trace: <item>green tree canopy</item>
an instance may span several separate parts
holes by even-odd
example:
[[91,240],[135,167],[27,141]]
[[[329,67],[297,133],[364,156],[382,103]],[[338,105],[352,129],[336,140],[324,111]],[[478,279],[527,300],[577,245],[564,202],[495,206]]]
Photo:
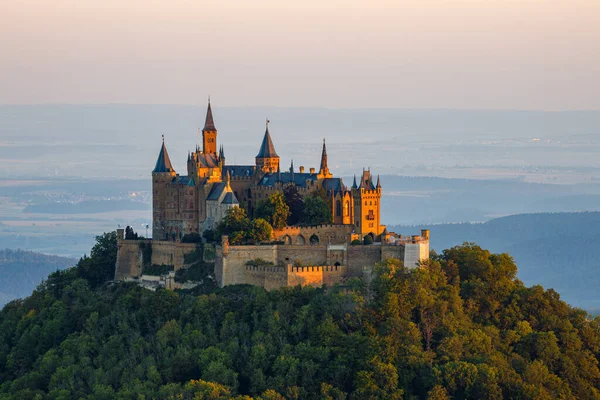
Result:
[[[439,399],[600,399],[600,320],[563,302],[555,291],[536,286],[527,288],[515,276],[516,268],[508,254],[494,254],[469,243],[453,248],[415,268],[406,268],[401,261],[390,259],[375,266],[375,273],[369,283],[354,277],[343,287],[316,288],[299,286],[267,291],[260,287],[244,285],[176,291],[161,289],[150,291],[132,283],[97,284],[81,266],[52,273],[28,298],[13,301],[0,310],[0,398],[5,399],[193,399]],[[90,263],[112,262],[112,238],[102,235],[88,259]],[[250,268],[278,268],[268,261],[256,259],[246,265]]]
[[287,224],[288,217],[290,216],[290,209],[282,192],[277,191],[268,196],[269,197],[257,205],[254,215],[257,218],[261,218],[267,221],[275,229],[283,229]]
[[332,219],[331,212],[328,205],[321,197],[317,196],[306,196],[304,203],[304,212],[301,221],[302,224],[307,225],[311,225],[326,224],[331,223]]
[[252,220],[249,227],[248,236],[249,239],[255,242],[267,241],[271,239],[273,230],[270,224],[265,220],[261,218],[257,218]]
[[287,222],[288,225],[296,225],[302,220],[304,212],[304,202],[296,186],[294,185],[290,185],[285,188],[283,192],[285,199],[285,201],[289,208],[290,212]]
[[81,258],[76,268],[79,276],[87,280],[90,285],[94,287],[114,278],[117,253],[117,237],[116,232],[112,231],[96,237],[96,243],[91,250],[90,257],[85,256]]

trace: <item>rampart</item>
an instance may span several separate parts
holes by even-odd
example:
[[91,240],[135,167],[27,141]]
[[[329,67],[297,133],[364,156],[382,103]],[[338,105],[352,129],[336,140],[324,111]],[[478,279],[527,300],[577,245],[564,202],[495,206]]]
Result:
[[[419,261],[429,258],[429,241],[428,232],[422,236],[400,237],[392,243],[377,243],[370,245],[351,245],[344,243],[294,244],[278,244],[230,246],[227,236],[223,236],[222,245],[216,247],[214,275],[219,286],[246,284],[261,286],[268,290],[288,286],[303,285],[320,286],[324,284],[333,285],[351,277],[363,277],[365,269],[387,259],[393,258],[402,260],[407,267],[412,268],[416,267]],[[195,250],[197,244],[164,241],[140,240],[125,240],[119,237],[117,262],[115,278],[120,280],[130,277],[141,277],[144,264],[173,265],[175,271],[185,266],[185,255]],[[328,229],[327,225],[315,229]],[[143,259],[149,256],[151,261]]]
[[130,277],[141,277],[143,265],[172,265],[175,271],[185,266],[184,256],[196,249],[197,245],[193,243],[187,243],[164,241],[154,241],[150,239],[124,240],[118,231],[117,252],[117,262],[115,268],[115,279],[120,280]]

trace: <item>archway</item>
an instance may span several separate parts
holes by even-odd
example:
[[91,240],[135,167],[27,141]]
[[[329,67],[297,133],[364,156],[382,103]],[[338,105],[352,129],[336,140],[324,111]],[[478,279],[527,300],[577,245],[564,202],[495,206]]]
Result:
[[340,262],[336,261],[334,265],[335,266],[337,267],[341,265]]
[[296,244],[301,245],[305,245],[306,241],[303,235],[299,235],[296,240]]
[[319,237],[315,234],[313,234],[310,238],[309,240],[311,245],[315,245],[319,244]]
[[283,239],[284,243],[284,244],[289,245],[293,244],[292,243],[292,240],[290,236],[289,235],[285,235]]

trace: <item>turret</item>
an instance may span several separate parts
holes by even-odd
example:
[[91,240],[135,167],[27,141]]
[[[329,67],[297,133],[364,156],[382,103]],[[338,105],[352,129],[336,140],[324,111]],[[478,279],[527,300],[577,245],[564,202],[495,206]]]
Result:
[[202,131],[203,143],[203,147],[202,151],[206,154],[217,153],[217,130],[214,123],[211,106],[210,99],[209,98],[206,116],[205,123],[204,127]]
[[153,210],[153,238],[156,240],[165,240],[165,229],[167,201],[167,186],[173,179],[177,175],[171,163],[164,141],[164,134],[162,144],[152,175],[152,182],[153,200],[152,204]]
[[332,176],[328,167],[327,156],[325,139],[324,137],[323,142],[321,160],[319,173],[319,177],[324,178],[331,178]]
[[261,170],[264,173],[275,173],[279,168],[279,163],[280,159],[276,152],[270,135],[269,128],[269,121],[267,118],[266,123],[266,128],[262,143],[259,152],[255,158],[257,169]]
[[381,183],[379,177],[374,185],[370,170],[363,169],[362,177],[358,186],[355,178],[352,188],[352,194],[354,205],[354,223],[356,227],[357,233],[364,237],[365,235],[370,234],[375,238],[379,237],[385,227],[380,225],[380,213]]

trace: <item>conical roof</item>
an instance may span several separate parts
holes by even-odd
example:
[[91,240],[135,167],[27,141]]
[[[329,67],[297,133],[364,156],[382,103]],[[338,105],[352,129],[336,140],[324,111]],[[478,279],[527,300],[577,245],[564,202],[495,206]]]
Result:
[[266,130],[264,136],[259,152],[256,158],[277,158],[279,157],[276,152],[269,132],[268,125],[268,121],[267,123]]
[[212,112],[210,101],[209,101],[206,115],[205,124],[203,131],[216,131],[216,126],[215,128]]
[[322,154],[321,158],[320,171],[328,171],[327,159],[327,155],[326,148],[325,139],[323,139],[323,143]]
[[154,173],[175,172],[172,166],[166,147],[163,141],[155,167],[152,172]]

